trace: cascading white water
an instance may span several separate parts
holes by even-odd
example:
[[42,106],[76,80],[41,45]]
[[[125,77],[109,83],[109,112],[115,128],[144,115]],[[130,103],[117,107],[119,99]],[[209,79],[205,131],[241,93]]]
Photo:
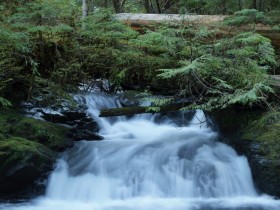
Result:
[[244,156],[238,156],[232,148],[218,141],[216,133],[208,126],[203,112],[198,110],[187,126],[179,127],[169,118],[156,123],[153,115],[141,115],[128,119],[121,117],[112,119],[98,118],[100,108],[108,108],[120,106],[112,97],[96,94],[84,96],[77,96],[76,100],[87,105],[89,114],[97,121],[101,129],[100,134],[106,138],[102,141],[84,141],[77,143],[75,147],[65,153],[58,163],[48,182],[47,191],[45,196],[26,204],[0,206],[0,209],[11,210],[168,210],[217,209],[280,209],[280,203],[268,196],[260,196],[255,190],[247,160]]

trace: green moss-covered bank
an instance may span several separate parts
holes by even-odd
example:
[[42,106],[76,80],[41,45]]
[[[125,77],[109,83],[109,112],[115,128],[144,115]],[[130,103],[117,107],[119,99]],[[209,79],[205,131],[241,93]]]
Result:
[[242,140],[249,142],[250,148],[250,156],[253,173],[256,182],[261,191],[280,197],[280,138],[280,113],[276,112],[267,112],[262,114],[258,119],[250,123],[243,131]]
[[264,110],[256,109],[245,109],[242,107],[232,107],[232,108],[215,112],[210,114],[219,126],[219,129],[224,137],[223,140],[235,148],[239,154],[242,154],[247,156],[252,171],[252,175],[257,188],[261,192],[280,197],[280,119],[280,113],[265,112]]
[[67,137],[68,128],[58,125],[26,117],[17,111],[6,109],[0,111],[0,196],[11,194],[16,194],[31,187],[38,178],[51,170],[56,159],[58,152],[70,146],[72,143]]

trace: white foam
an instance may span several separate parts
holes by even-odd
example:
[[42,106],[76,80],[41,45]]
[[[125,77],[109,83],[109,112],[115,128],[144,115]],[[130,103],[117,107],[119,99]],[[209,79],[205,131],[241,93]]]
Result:
[[222,143],[216,141],[217,134],[208,127],[204,113],[198,110],[187,127],[180,128],[169,120],[161,123],[155,123],[153,115],[139,116],[128,119],[121,117],[112,119],[98,118],[99,109],[120,106],[115,100],[103,95],[89,95],[75,98],[89,107],[88,111],[91,116],[95,118],[101,127],[100,133],[104,136],[106,140],[93,142],[84,141],[79,143],[59,160],[56,168],[49,179],[46,196],[25,205],[0,206],[0,209],[13,210],[106,210],[183,210],[204,208],[205,209],[240,209],[244,208],[279,209],[280,203],[269,196],[259,196],[255,189],[247,159],[243,156],[238,156],[232,148]]

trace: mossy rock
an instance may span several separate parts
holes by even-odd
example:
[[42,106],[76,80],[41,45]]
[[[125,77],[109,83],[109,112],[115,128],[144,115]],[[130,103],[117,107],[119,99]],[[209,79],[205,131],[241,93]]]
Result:
[[8,109],[2,109],[0,112],[0,196],[16,196],[23,193],[24,197],[26,193],[30,188],[31,195],[34,191],[34,184],[37,179],[42,177],[50,171],[51,171],[57,155],[57,152],[62,150],[74,144],[66,137],[69,129],[63,126],[39,120],[25,117],[20,111]]
[[243,134],[242,139],[245,140],[249,141],[253,141],[260,144],[259,152],[271,161],[275,161],[278,164],[280,164],[280,113],[277,112],[273,113],[269,112],[264,114],[258,119],[249,124],[244,130],[243,128]]
[[13,167],[16,163],[25,164],[33,164],[39,167],[40,168],[44,168],[45,162],[44,164],[44,160],[52,160],[56,157],[56,153],[41,144],[23,138],[17,137],[10,137],[10,138],[2,140],[0,140],[0,171],[2,171],[12,166]]
[[10,193],[19,191],[25,189],[33,184],[35,180],[45,173],[51,170],[56,158],[56,153],[41,144],[23,138],[17,137],[11,137],[9,138],[0,140],[0,194]]
[[69,146],[71,143],[66,137],[66,133],[68,132],[68,128],[55,124],[49,123],[44,121],[38,120],[31,118],[25,118],[23,119],[17,123],[16,127],[12,127],[12,134],[18,136],[22,136],[26,138],[40,143],[48,147],[49,148],[56,150],[62,149]]
[[25,138],[42,144],[51,149],[58,151],[62,150],[72,145],[72,142],[67,138],[67,134],[69,129],[63,126],[31,118],[28,118],[21,114],[16,111],[0,111],[0,132],[3,135],[10,136],[8,135],[15,136]]
[[280,170],[280,112],[267,112],[244,128],[243,127],[243,131],[242,140],[246,142],[250,142],[249,160],[251,164],[253,175],[260,190],[266,193],[276,196],[280,197],[280,176],[279,178]]
[[233,106],[225,109],[212,111],[213,112],[208,113],[215,123],[214,122],[215,129],[216,129],[222,134],[224,142],[231,145],[232,146],[241,154],[242,154],[246,153],[246,149],[243,148],[244,142],[241,137],[242,137],[243,128],[247,127],[252,122],[260,117],[264,111],[265,110],[257,109],[250,109],[246,107],[244,107]]
[[214,120],[218,126],[218,130],[220,131],[224,138],[222,138],[224,142],[235,148],[238,153],[246,156],[249,162],[256,187],[262,192],[279,197],[280,197],[280,119],[280,112],[265,112],[263,109],[249,108],[233,107],[222,110],[218,110],[214,112],[210,113],[210,115]]

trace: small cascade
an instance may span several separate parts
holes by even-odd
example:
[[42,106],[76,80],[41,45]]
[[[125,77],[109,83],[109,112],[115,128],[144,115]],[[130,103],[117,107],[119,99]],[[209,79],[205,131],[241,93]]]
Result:
[[197,110],[186,126],[180,127],[170,119],[156,120],[156,115],[148,114],[136,116],[129,119],[125,117],[103,118],[98,117],[100,109],[117,107],[121,105],[112,97],[97,93],[84,96],[80,95],[74,97],[78,102],[87,106],[88,112],[98,123],[100,127],[100,134],[106,138],[102,141],[80,141],[70,150],[64,153],[62,157],[57,161],[57,165],[49,178],[45,197],[36,199],[30,203],[17,205],[6,205],[0,208],[4,210],[75,210],[79,209],[86,210],[175,210],[213,209],[256,210],[280,209],[280,203],[268,196],[258,194],[255,190],[249,165],[246,157],[240,156],[229,146],[218,141],[218,134],[212,130],[203,111]]

